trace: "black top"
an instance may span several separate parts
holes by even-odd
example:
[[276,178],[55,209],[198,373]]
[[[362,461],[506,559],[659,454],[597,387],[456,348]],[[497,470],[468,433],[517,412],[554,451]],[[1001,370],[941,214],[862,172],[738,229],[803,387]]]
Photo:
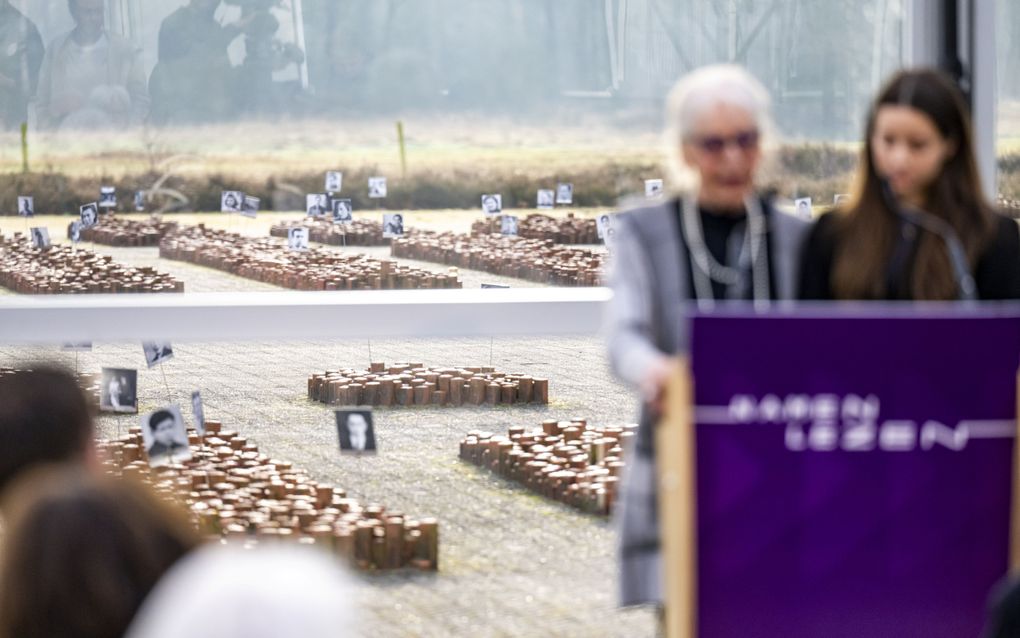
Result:
[[[747,220],[746,211],[727,211],[707,208],[702,206],[699,211],[705,244],[711,255],[719,264],[735,268],[729,256],[729,243],[734,232],[746,232]],[[696,288],[694,281],[694,270],[699,267],[694,263],[684,229],[682,208],[683,200],[677,200],[676,211],[680,238],[688,253],[688,275],[687,279],[688,299],[697,300]],[[767,249],[769,277],[769,299],[775,299],[776,288],[774,274],[773,243],[770,229],[771,210],[767,202],[762,201],[762,209],[765,217],[766,227],[765,242]],[[746,268],[745,279],[747,283],[739,299],[744,300],[753,300],[753,273],[751,268]],[[711,280],[714,300],[729,300],[727,285]]]
[[[996,214],[996,231],[980,258],[973,273],[979,300],[1020,300],[1020,228],[1015,220]],[[835,296],[831,286],[834,257],[840,241],[835,214],[826,214],[816,221],[805,243],[801,263],[799,297],[803,300],[834,300]],[[909,249],[890,256],[890,263],[894,260],[902,265],[890,266],[890,277],[886,284],[885,301],[914,300],[909,286],[916,256],[917,232],[908,226],[904,238]]]

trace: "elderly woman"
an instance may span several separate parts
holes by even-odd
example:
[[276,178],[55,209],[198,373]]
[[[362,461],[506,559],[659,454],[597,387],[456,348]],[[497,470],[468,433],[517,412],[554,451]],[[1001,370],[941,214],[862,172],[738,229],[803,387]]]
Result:
[[755,308],[765,308],[773,300],[796,298],[797,264],[807,223],[773,208],[756,190],[756,174],[762,159],[763,137],[770,128],[770,99],[761,84],[743,69],[735,66],[708,66],[683,77],[670,95],[668,106],[668,142],[672,168],[678,179],[693,173],[692,185],[680,196],[648,208],[621,214],[618,218],[611,285],[614,291],[610,320],[609,355],[616,376],[640,391],[643,404],[640,427],[624,482],[622,503],[618,511],[621,534],[621,592],[623,605],[662,604],[663,595],[655,471],[654,427],[659,415],[664,386],[675,367],[676,357],[687,351],[688,339],[685,316],[692,305],[705,311],[724,301],[753,302]]

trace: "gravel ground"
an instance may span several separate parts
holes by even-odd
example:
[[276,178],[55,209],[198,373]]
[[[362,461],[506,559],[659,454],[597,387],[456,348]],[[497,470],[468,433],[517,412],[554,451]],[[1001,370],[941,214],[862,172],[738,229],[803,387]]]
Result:
[[[418,517],[435,516],[440,520],[441,550],[439,574],[408,572],[357,575],[357,593],[362,605],[363,636],[653,636],[654,618],[648,609],[622,611],[616,608],[615,534],[609,523],[546,500],[458,460],[458,442],[469,429],[503,430],[512,425],[537,426],[542,419],[583,416],[596,425],[632,422],[637,407],[630,393],[611,379],[599,337],[544,339],[493,339],[175,344],[176,357],[161,369],[146,370],[139,344],[99,343],[93,352],[76,355],[51,348],[0,347],[0,365],[16,365],[48,357],[92,373],[105,366],[139,367],[139,396],[142,412],[173,402],[187,406],[191,390],[202,389],[207,415],[255,440],[265,452],[307,469],[316,478],[345,488],[355,497]],[[378,410],[375,419],[381,453],[373,458],[339,457],[331,411],[306,399],[306,379],[311,373],[368,363],[370,359],[390,362],[419,360],[429,365],[494,365],[500,370],[550,377],[551,405],[507,408],[439,408]],[[154,265],[183,279],[189,292],[272,290],[276,288],[202,267],[159,259],[157,249],[96,249],[132,265]],[[482,281],[524,286],[529,283],[461,270],[465,287],[477,287]],[[112,436],[136,423],[137,417],[102,417],[102,432]],[[386,256],[386,248],[364,251]]]

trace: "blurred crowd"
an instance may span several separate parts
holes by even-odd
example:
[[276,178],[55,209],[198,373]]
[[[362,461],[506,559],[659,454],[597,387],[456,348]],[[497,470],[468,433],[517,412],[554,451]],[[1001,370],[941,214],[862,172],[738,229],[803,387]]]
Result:
[[[226,0],[240,7],[240,20],[222,25],[215,16],[222,0],[192,0],[163,20],[159,33],[157,65],[147,78],[141,49],[124,37],[106,28],[106,0],[68,0],[67,5],[75,27],[45,44],[36,25],[6,0],[0,0],[0,119],[5,128],[15,128],[30,120],[30,113],[39,129],[111,129],[149,122],[156,125],[216,121],[240,113],[268,114],[279,111],[281,98],[273,79],[273,72],[304,61],[304,53],[293,44],[280,42],[276,37],[280,24],[271,11],[274,0]],[[227,47],[244,37],[245,56],[240,66],[232,66]]]
[[311,638],[353,635],[351,592],[344,573],[328,553],[286,545],[243,549],[203,542],[182,506],[164,499],[139,482],[106,474],[97,452],[93,405],[72,373],[55,367],[36,366],[33,372],[18,372],[0,380],[0,638],[203,638],[248,638],[289,635]]

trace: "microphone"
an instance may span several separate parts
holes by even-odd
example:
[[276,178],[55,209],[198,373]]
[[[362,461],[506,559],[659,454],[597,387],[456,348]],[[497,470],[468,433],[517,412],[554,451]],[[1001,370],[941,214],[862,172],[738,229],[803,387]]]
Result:
[[978,300],[976,284],[971,272],[965,249],[957,233],[947,222],[925,211],[903,205],[892,189],[887,179],[880,177],[880,182],[883,199],[888,207],[903,221],[914,226],[920,230],[930,232],[941,238],[947,248],[959,292],[959,301],[973,302]]

